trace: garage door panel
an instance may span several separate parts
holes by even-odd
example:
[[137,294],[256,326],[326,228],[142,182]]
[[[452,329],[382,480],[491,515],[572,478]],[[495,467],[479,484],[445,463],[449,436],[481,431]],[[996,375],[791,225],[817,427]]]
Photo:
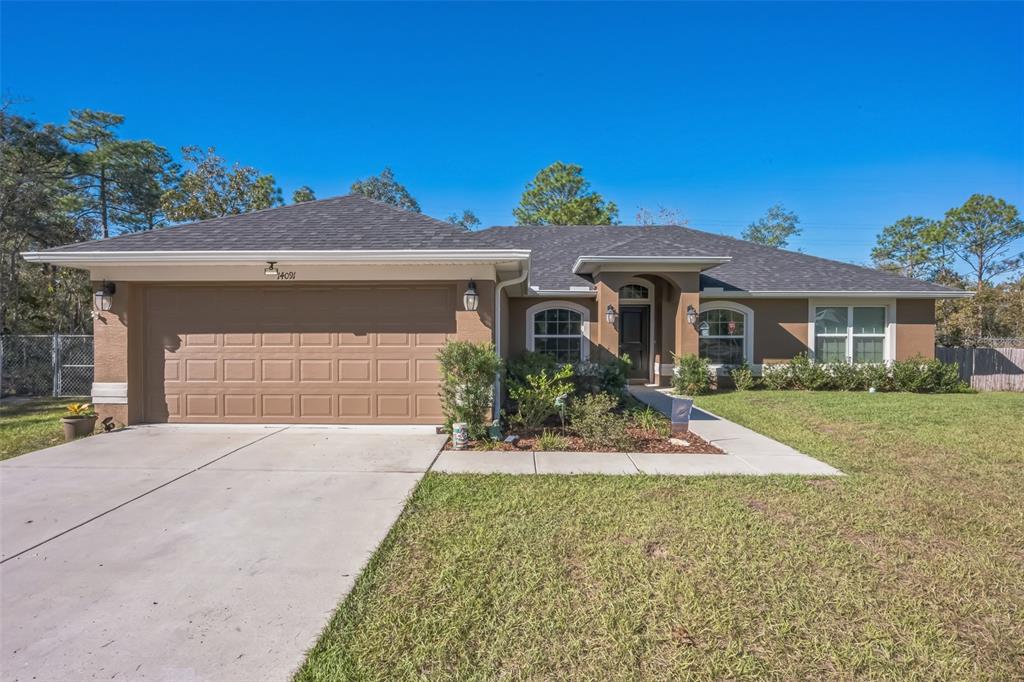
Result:
[[322,286],[284,288],[153,286],[147,289],[146,386],[157,387],[145,396],[147,421],[349,423],[439,423],[443,419],[437,394],[440,375],[436,352],[455,331],[455,286],[446,284],[374,287]]

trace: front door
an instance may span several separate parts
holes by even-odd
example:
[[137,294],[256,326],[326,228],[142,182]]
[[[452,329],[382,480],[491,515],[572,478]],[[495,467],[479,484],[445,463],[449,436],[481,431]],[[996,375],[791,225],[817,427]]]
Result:
[[630,379],[647,380],[649,376],[650,350],[650,306],[622,306],[620,314],[620,345],[619,352],[620,356],[627,356],[631,359]]

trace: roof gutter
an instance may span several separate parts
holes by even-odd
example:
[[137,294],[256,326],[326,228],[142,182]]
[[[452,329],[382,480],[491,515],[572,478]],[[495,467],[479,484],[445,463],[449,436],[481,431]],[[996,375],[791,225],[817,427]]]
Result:
[[[502,319],[501,296],[504,288],[521,283],[529,278],[529,261],[523,269],[522,273],[515,278],[498,283],[495,289],[494,343],[496,355],[502,359]],[[501,415],[501,371],[495,375],[494,386],[494,392],[492,404],[492,411],[493,419],[498,420]]]
[[432,250],[422,249],[382,250],[248,250],[164,251],[53,251],[25,252],[20,255],[27,261],[79,267],[124,264],[140,265],[249,263],[270,261],[290,263],[315,263],[324,264],[347,263],[492,263],[529,260],[531,251],[516,249],[500,249]]
[[888,291],[846,290],[775,290],[731,291],[720,289],[706,289],[699,292],[703,298],[857,298],[906,298],[925,299],[948,298],[966,298],[974,296],[976,292],[955,290],[945,291],[908,291],[892,290]]

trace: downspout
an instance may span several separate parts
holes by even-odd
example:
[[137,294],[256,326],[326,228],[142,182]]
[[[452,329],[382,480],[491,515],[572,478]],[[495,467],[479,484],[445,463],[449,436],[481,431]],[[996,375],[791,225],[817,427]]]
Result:
[[[501,326],[502,318],[501,294],[505,287],[521,283],[526,280],[529,275],[529,260],[522,274],[513,279],[501,282],[495,287],[495,351],[500,359],[502,355],[502,330]],[[501,378],[500,373],[495,377],[494,388],[494,396],[492,410],[492,418],[496,420],[500,418],[501,402]]]

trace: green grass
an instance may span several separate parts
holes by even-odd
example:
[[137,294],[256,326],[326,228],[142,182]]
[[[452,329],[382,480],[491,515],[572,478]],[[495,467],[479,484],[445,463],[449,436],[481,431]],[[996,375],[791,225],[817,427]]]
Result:
[[840,479],[752,478],[426,476],[403,514],[295,676],[297,680],[490,679],[1022,679],[1024,665],[1024,394],[941,395],[760,392],[719,394],[699,399],[699,404],[791,444],[846,471]]
[[69,400],[61,399],[41,398],[18,404],[3,403],[0,407],[0,461],[63,442],[62,428],[59,420]]

